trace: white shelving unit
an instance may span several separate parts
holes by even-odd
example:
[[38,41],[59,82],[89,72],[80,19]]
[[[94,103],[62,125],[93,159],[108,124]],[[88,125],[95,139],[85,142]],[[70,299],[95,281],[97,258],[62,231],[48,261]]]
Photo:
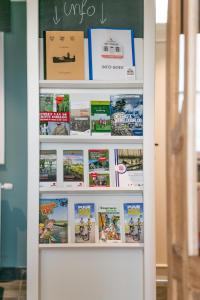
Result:
[[[38,23],[39,13],[39,0],[27,0],[28,83],[28,232],[27,255],[27,300],[61,300],[65,299],[82,300],[152,300],[156,300],[155,285],[155,214],[154,191],[154,75],[155,35],[155,13],[154,0],[144,0],[144,73],[144,80],[130,82],[104,81],[74,81],[40,80],[39,76],[40,72],[40,52],[38,38],[39,27]],[[48,91],[52,89],[71,93],[93,91],[111,93],[134,93],[143,90],[144,100],[144,137],[122,137],[70,136],[39,136],[39,92]],[[124,239],[121,243],[109,243],[77,244],[71,239],[68,244],[39,244],[38,239],[39,199],[41,195],[64,195],[69,196],[73,205],[77,201],[89,201],[99,203],[123,203],[125,199],[129,200],[135,195],[143,196],[144,204],[144,243],[125,243]],[[131,188],[89,188],[73,189],[60,186],[51,188],[39,187],[39,165],[40,149],[58,147],[62,148],[67,145],[86,148],[92,145],[109,148],[126,145],[126,147],[142,147],[144,152],[144,185]],[[72,205],[68,214],[72,214]],[[73,229],[69,234],[73,237]]]

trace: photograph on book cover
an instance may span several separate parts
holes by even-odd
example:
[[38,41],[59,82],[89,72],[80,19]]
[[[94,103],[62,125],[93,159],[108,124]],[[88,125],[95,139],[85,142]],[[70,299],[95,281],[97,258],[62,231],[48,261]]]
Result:
[[5,103],[4,94],[4,53],[3,48],[4,50],[3,39],[3,33],[0,32],[0,146],[1,144],[0,151],[0,164],[4,164],[5,162],[5,130],[4,117],[5,119],[4,113],[5,115],[4,107]]

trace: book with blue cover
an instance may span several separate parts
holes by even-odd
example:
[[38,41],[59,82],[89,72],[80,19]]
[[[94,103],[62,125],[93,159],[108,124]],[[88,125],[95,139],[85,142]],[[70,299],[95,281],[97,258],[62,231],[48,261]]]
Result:
[[134,37],[134,32],[130,29],[103,28],[92,28],[88,30],[88,39],[89,61],[89,74],[90,80],[97,80],[110,81],[119,80],[123,81],[130,80],[135,80],[135,60]]
[[112,95],[111,98],[111,136],[143,136],[143,94],[123,94],[121,95]]

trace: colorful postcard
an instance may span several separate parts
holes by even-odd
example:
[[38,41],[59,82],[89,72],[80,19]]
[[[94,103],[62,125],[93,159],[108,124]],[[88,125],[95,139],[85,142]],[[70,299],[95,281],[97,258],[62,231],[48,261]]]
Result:
[[95,207],[94,203],[79,203],[74,205],[75,213],[75,242],[78,243],[94,243],[95,241]]
[[43,244],[58,243],[68,243],[68,199],[66,198],[60,198],[50,199],[46,198],[44,199],[40,199],[39,212],[39,242]]
[[139,242],[143,243],[144,241],[144,218],[143,203],[124,203],[124,219],[125,225],[124,223],[125,229],[125,241],[128,243],[134,243]]

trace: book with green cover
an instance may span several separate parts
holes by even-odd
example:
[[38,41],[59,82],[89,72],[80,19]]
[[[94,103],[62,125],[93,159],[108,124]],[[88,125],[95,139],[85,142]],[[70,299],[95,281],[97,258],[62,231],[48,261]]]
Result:
[[92,135],[98,134],[107,135],[111,135],[111,126],[110,107],[110,101],[91,101],[91,131]]

